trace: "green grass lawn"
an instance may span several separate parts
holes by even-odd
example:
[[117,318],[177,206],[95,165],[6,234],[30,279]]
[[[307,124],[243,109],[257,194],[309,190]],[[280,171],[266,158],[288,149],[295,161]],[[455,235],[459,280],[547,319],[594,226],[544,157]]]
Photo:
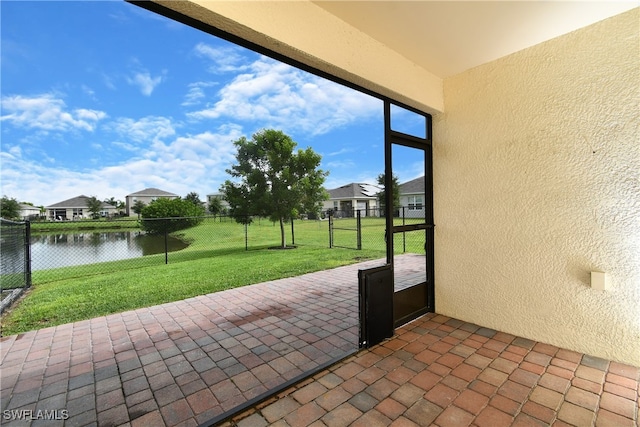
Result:
[[109,219],[102,218],[97,220],[89,219],[85,219],[69,221],[34,221],[30,222],[31,233],[50,232],[66,232],[82,230],[104,230],[125,229],[138,228],[138,222],[137,218],[131,217],[123,217],[125,218]]
[[[326,221],[298,221],[294,222],[296,250],[273,250],[268,248],[280,244],[280,229],[269,221],[261,220],[248,226],[249,250],[245,250],[244,226],[233,222],[216,222],[207,219],[199,226],[180,232],[180,237],[191,243],[186,249],[169,254],[169,263],[164,265],[164,254],[143,257],[133,264],[127,260],[33,272],[33,285],[26,297],[2,319],[2,336],[164,303],[241,286],[328,269],[370,259],[384,258],[384,219],[367,219],[367,225],[363,224],[363,250],[339,248],[329,249],[328,225]],[[344,245],[355,248],[355,231],[342,230],[340,238]],[[424,238],[411,240],[409,252],[423,253]],[[403,249],[402,235],[395,235],[395,244],[399,254]],[[356,220],[342,219],[341,227],[346,228]],[[287,240],[291,242],[291,227],[287,225]]]

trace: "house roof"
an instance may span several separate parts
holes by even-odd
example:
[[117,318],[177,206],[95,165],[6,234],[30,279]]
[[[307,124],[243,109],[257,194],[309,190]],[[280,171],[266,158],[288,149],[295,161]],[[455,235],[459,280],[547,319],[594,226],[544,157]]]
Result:
[[[84,195],[82,195],[69,199],[50,205],[46,207],[47,209],[60,208],[87,208],[87,201],[88,197]],[[115,209],[115,206],[103,202],[101,206],[104,208],[111,208]]]
[[141,196],[152,197],[156,196],[169,197],[179,197],[176,194],[165,191],[155,188],[148,188],[128,195],[125,197],[136,196]]
[[399,194],[416,194],[425,193],[425,183],[424,176],[422,176],[411,180],[399,185]]
[[19,204],[20,209],[24,211],[25,210],[34,210],[39,211],[40,209],[39,207],[27,204]]
[[352,183],[333,189],[327,190],[330,196],[330,199],[374,199],[377,193],[381,191],[378,187],[370,184],[362,183]]

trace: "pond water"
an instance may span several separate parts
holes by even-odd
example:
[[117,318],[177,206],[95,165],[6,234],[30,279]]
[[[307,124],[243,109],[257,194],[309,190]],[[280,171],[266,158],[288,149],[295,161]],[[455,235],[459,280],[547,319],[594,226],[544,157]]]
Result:
[[[92,232],[61,234],[44,234],[31,237],[31,249],[32,271],[118,260],[134,258],[161,253],[165,253],[165,236],[149,235],[137,231],[98,232]],[[167,241],[168,252],[173,252],[186,248],[188,244],[178,239],[168,236]]]

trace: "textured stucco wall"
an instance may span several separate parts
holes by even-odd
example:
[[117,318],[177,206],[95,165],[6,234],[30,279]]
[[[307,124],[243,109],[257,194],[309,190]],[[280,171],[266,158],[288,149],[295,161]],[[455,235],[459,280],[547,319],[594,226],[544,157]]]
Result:
[[[436,309],[440,313],[496,329],[586,353],[640,366],[640,82],[639,9],[634,10],[449,78],[444,81],[445,113],[434,117],[434,163],[436,231]],[[604,271],[610,274],[611,289],[603,292],[590,288],[590,271]]]

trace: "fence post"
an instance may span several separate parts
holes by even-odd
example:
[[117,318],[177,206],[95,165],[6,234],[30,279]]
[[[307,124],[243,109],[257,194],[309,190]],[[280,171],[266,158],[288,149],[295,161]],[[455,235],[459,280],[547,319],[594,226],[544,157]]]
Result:
[[291,229],[292,241],[292,245],[295,245],[294,225],[294,219],[292,216],[291,221]]
[[362,249],[362,245],[361,226],[361,211],[357,210],[357,237],[357,249],[360,250]]
[[248,217],[247,215],[244,222],[245,234],[245,251],[248,251]]
[[168,228],[167,230],[168,225],[167,223],[167,227],[165,227],[164,239],[165,253],[165,264],[168,264]]
[[[403,253],[406,253],[406,234],[403,230]],[[406,225],[405,218],[405,206],[403,206],[402,209],[402,222],[403,226]]]
[[329,248],[333,248],[333,212],[329,212]]
[[26,220],[25,223],[25,279],[27,288],[31,286],[32,282],[31,250],[31,246],[30,241],[31,240],[30,221]]

